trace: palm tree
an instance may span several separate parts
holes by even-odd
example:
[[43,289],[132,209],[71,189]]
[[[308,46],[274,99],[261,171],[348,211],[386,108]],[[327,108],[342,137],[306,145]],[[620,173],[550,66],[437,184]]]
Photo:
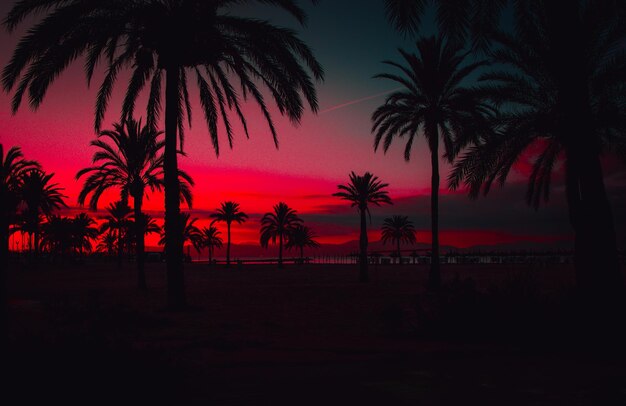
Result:
[[626,59],[623,54],[626,37],[618,8],[611,8],[609,3],[572,1],[557,9],[551,1],[527,4],[515,15],[516,34],[498,33],[495,37],[500,47],[493,52],[494,62],[507,67],[483,75],[481,79],[491,84],[484,92],[501,111],[498,121],[498,133],[483,140],[460,159],[449,179],[453,188],[465,183],[472,197],[488,193],[494,181],[503,185],[516,159],[531,150],[540,149],[530,174],[526,198],[528,203],[536,208],[549,197],[553,170],[559,161],[564,161],[566,192],[570,221],[575,234],[575,264],[578,289],[590,306],[606,306],[607,302],[623,296],[624,282],[619,268],[613,215],[606,193],[600,159],[601,153],[613,151],[626,152],[626,118],[624,102]]
[[227,267],[230,267],[230,258],[231,236],[231,224],[233,221],[239,224],[244,223],[248,218],[247,214],[241,211],[238,203],[230,201],[221,202],[221,205],[214,214],[210,214],[212,218],[219,222],[225,222],[227,225],[227,249],[226,253],[227,259]]
[[389,185],[380,181],[377,177],[367,171],[362,177],[353,172],[349,176],[350,182],[346,185],[338,185],[339,192],[332,195],[351,202],[351,207],[357,207],[360,215],[360,235],[359,252],[360,274],[359,278],[361,282],[367,282],[369,278],[368,271],[368,258],[367,251],[368,243],[366,213],[371,218],[369,207],[370,203],[380,207],[383,204],[393,204],[386,189]]
[[274,211],[266,213],[261,220],[261,230],[260,243],[262,247],[267,248],[270,241],[275,245],[278,240],[279,249],[278,268],[283,268],[283,262],[282,258],[283,248],[283,244],[289,240],[289,237],[294,228],[302,223],[302,219],[299,218],[296,211],[283,202],[280,202],[273,207]]
[[74,245],[73,226],[72,218],[53,215],[48,216],[46,221],[42,226],[41,246],[44,250],[53,255],[54,259],[59,256],[64,260],[72,253]]
[[210,265],[212,262],[213,253],[215,248],[221,248],[223,245],[223,241],[220,236],[221,232],[212,224],[208,227],[204,227],[201,231],[202,239],[201,238],[202,246],[207,247],[208,251],[208,259]]
[[382,239],[383,243],[391,242],[396,244],[397,250],[398,264],[401,264],[401,257],[400,244],[416,244],[416,232],[413,223],[409,220],[407,216],[394,215],[385,219],[382,228]]
[[[11,224],[14,220],[19,202],[19,190],[21,189],[22,175],[26,172],[32,169],[39,168],[38,164],[32,161],[25,160],[19,147],[12,147],[5,152],[3,144],[0,142],[0,330],[6,331],[7,303],[7,276],[9,257],[9,242],[10,228]],[[6,334],[0,333],[0,339],[5,340]]]
[[[446,37],[449,41],[459,44],[469,41],[474,49],[485,50],[489,47],[489,34],[497,27],[501,14],[510,2],[499,0],[472,0],[462,1],[422,0],[384,0],[388,20],[396,29],[405,34],[418,34],[422,26],[422,19],[428,12],[428,5],[435,5],[435,14],[437,27]],[[524,2],[517,0],[516,5]]]
[[108,205],[107,211],[109,213],[104,217],[104,221],[100,227],[100,232],[103,233],[109,231],[114,232],[117,238],[118,261],[117,262],[118,268],[121,268],[122,264],[122,259],[126,237],[131,225],[131,217],[132,211],[126,202],[122,201],[118,201]]
[[109,229],[107,232],[101,234],[99,243],[96,247],[96,251],[104,253],[109,256],[113,256],[115,251],[117,248],[117,238],[116,233]]
[[[93,158],[93,166],[80,170],[75,177],[79,179],[84,175],[88,175],[78,198],[79,205],[83,205],[90,194],[89,206],[95,210],[102,193],[111,188],[119,188],[121,200],[126,201],[129,196],[133,198],[134,216],[138,219],[142,214],[142,204],[148,188],[152,191],[160,191],[164,184],[163,173],[163,159],[162,150],[165,143],[157,138],[163,133],[150,126],[142,126],[141,122],[130,118],[124,122],[113,124],[114,129],[101,131],[96,139],[90,144],[98,149]],[[144,233],[138,228],[134,228],[133,234],[136,253],[138,284],[139,289],[143,290],[147,289],[145,274],[145,244]],[[183,171],[179,171],[179,178],[181,197],[191,208],[192,200],[191,187],[194,183],[190,176]]]
[[372,130],[375,134],[374,148],[377,150],[383,140],[383,149],[386,153],[395,137],[407,139],[404,155],[406,161],[410,161],[410,156],[415,137],[421,131],[428,142],[431,158],[431,211],[432,255],[429,284],[432,289],[440,286],[439,253],[439,141],[441,136],[443,144],[444,158],[451,162],[462,148],[469,142],[487,134],[492,127],[488,118],[492,110],[485,102],[481,101],[478,92],[461,85],[476,69],[484,65],[483,61],[465,64],[465,54],[459,46],[454,46],[440,38],[431,37],[417,41],[418,56],[400,49],[405,65],[390,61],[383,62],[400,70],[402,75],[383,73],[374,77],[389,79],[402,85],[403,89],[388,96],[384,104],[377,108],[372,117],[373,125]]
[[295,224],[292,228],[288,236],[286,247],[287,249],[296,248],[300,249],[300,259],[303,264],[304,262],[304,247],[312,248],[316,248],[321,245],[314,239],[317,237],[313,231],[307,226],[300,224]]
[[246,135],[247,127],[236,85],[245,99],[249,97],[260,107],[277,145],[277,133],[260,86],[265,87],[281,113],[295,123],[301,121],[305,101],[315,113],[318,109],[316,91],[311,75],[318,81],[323,80],[323,70],[306,44],[299,39],[294,31],[275,26],[268,21],[255,18],[238,17],[234,8],[261,3],[284,10],[301,24],[306,22],[306,13],[292,0],[269,1],[253,0],[236,1],[228,0],[145,0],[141,1],[109,0],[86,4],[80,0],[46,0],[39,2],[20,0],[12,8],[4,23],[10,32],[28,17],[38,13],[43,9],[50,11],[43,21],[33,27],[18,45],[2,76],[4,89],[10,92],[19,81],[13,100],[13,110],[18,110],[24,93],[28,91],[31,106],[36,109],[41,103],[50,83],[73,61],[82,56],[86,57],[86,74],[89,82],[99,62],[106,61],[108,70],[99,90],[96,107],[95,128],[99,129],[120,69],[133,67],[122,108],[122,118],[132,117],[136,100],[142,89],[149,85],[148,122],[153,127],[161,116],[162,106],[161,99],[163,76],[165,76],[165,148],[164,159],[167,248],[168,300],[170,307],[181,308],[185,306],[183,266],[183,245],[180,235],[181,225],[180,220],[177,151],[183,148],[184,112],[191,124],[191,105],[188,92],[188,73],[194,76],[198,86],[201,104],[216,154],[219,153],[218,123],[220,119],[231,147],[233,134],[228,112],[234,110]]
[[92,241],[95,241],[100,233],[98,227],[97,229],[95,220],[85,213],[81,213],[72,218],[72,230],[73,246],[75,250],[77,250],[79,255],[82,256],[84,251],[91,252],[92,248]]
[[[202,238],[202,234],[199,228],[195,224],[198,218],[190,219],[190,213],[181,212],[181,216],[183,229],[182,236],[183,244],[187,242],[191,243],[198,252],[201,248]],[[158,243],[159,245],[163,245],[167,248],[166,242],[167,240],[167,232],[165,228],[161,232],[161,237]]]
[[[25,205],[21,215],[23,224],[22,231],[27,232],[30,237],[30,246],[34,251],[36,256],[39,251],[39,246],[40,228],[43,218],[53,213],[54,211],[67,206],[63,199],[65,196],[60,192],[65,189],[59,187],[57,183],[50,182],[54,175],[53,173],[47,174],[39,169],[32,169],[24,173],[21,188],[21,199]],[[34,246],[33,243],[33,235],[34,237]]]

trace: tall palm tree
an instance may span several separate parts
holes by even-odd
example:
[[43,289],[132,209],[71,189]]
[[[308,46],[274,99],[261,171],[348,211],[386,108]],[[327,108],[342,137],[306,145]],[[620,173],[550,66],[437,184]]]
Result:
[[493,52],[493,61],[506,67],[483,75],[482,79],[491,84],[484,92],[502,112],[498,122],[498,133],[483,140],[459,160],[450,178],[452,188],[465,182],[473,198],[489,191],[494,181],[502,185],[517,159],[531,149],[541,149],[530,173],[526,201],[536,208],[549,197],[553,170],[560,160],[564,162],[566,191],[570,222],[575,234],[575,262],[578,289],[591,305],[605,306],[607,301],[623,296],[624,284],[618,263],[614,222],[604,183],[600,155],[605,152],[615,151],[625,156],[626,146],[625,81],[626,61],[624,54],[626,37],[623,4],[619,6],[610,2],[584,2],[572,1],[561,7],[551,2],[526,3],[515,16],[515,34],[498,33],[494,36],[500,47]]
[[216,213],[211,214],[212,218],[219,222],[225,222],[227,226],[227,249],[226,253],[227,259],[227,267],[230,267],[230,258],[231,236],[231,223],[234,222],[241,224],[245,222],[248,218],[247,214],[241,211],[239,203],[229,201],[222,202],[220,208],[217,209]]
[[[164,158],[162,154],[164,141],[158,139],[162,133],[150,126],[142,126],[141,120],[137,121],[129,117],[124,123],[113,123],[113,130],[105,130],[100,132],[97,139],[90,144],[97,148],[92,160],[93,166],[80,170],[75,177],[79,180],[83,175],[88,175],[84,183],[78,198],[79,205],[83,205],[90,194],[89,206],[95,210],[102,194],[107,190],[112,188],[119,189],[121,199],[126,201],[130,195],[133,199],[134,217],[139,218],[142,214],[142,204],[147,191],[160,191],[164,184],[163,169]],[[147,289],[145,274],[145,244],[144,233],[138,228],[134,228],[133,233],[136,255],[138,282],[138,287],[143,290]],[[191,188],[193,181],[189,175],[179,169],[179,178],[181,197],[191,208],[192,200]],[[137,227],[140,223],[134,223]]]
[[[554,109],[549,117],[559,116],[558,126],[550,130],[563,138],[562,153],[566,158],[567,197],[571,224],[575,234],[575,263],[578,287],[582,297],[589,297],[588,303],[605,303],[609,296],[616,298],[623,295],[624,283],[619,271],[614,221],[606,193],[599,155],[605,145],[599,139],[597,126],[608,119],[596,120],[598,106],[596,96],[600,86],[613,95],[623,93],[623,86],[614,83],[622,77],[615,72],[624,72],[622,53],[625,41],[626,3],[619,0],[574,0],[566,2],[525,0],[503,2],[498,0],[474,0],[465,2],[437,2],[441,10],[449,10],[439,14],[439,24],[446,35],[456,31],[490,40],[495,24],[467,24],[467,10],[482,10],[486,17],[494,22],[507,4],[513,3],[514,30],[519,36],[518,40],[525,49],[513,47],[507,64],[530,69],[532,73],[522,72],[522,76],[529,74],[531,83],[523,87],[550,87],[554,93],[550,101]],[[426,1],[410,0],[386,0],[389,20],[403,32],[417,32]],[[553,151],[536,158],[544,162],[540,166],[547,168]],[[612,142],[618,152],[626,149],[617,139]],[[497,179],[501,184],[507,176],[496,175],[488,184]],[[550,178],[537,172],[533,177],[545,180]],[[622,96],[618,106],[617,111],[624,111]],[[615,99],[603,107],[616,106]],[[543,70],[544,78],[537,74],[538,67]],[[518,92],[525,97],[530,95]],[[492,141],[498,144],[504,141]]]
[[383,243],[391,242],[392,244],[396,243],[397,251],[398,264],[401,264],[401,257],[400,244],[416,244],[416,232],[413,223],[408,218],[408,216],[394,215],[394,216],[386,218],[384,220],[382,228],[382,239]]
[[288,240],[294,228],[302,223],[302,219],[298,218],[297,211],[291,208],[285,202],[280,202],[273,207],[274,211],[266,213],[261,220],[261,230],[260,243],[262,247],[267,248],[270,241],[275,245],[278,240],[279,249],[278,268],[283,268],[283,246]]
[[221,233],[212,223],[207,227],[202,228],[201,233],[201,241],[203,247],[207,247],[208,251],[208,259],[210,265],[212,262],[213,253],[215,248],[221,248],[223,245],[223,241],[220,235]]
[[121,200],[113,203],[110,203],[107,209],[108,214],[104,217],[104,221],[100,227],[100,232],[103,233],[109,231],[114,232],[117,238],[117,246],[118,256],[117,265],[120,269],[122,265],[122,258],[127,234],[129,231],[131,224],[131,217],[132,211],[126,202]]
[[492,108],[479,98],[480,93],[463,85],[463,81],[480,67],[486,64],[482,61],[466,63],[466,53],[458,46],[454,46],[440,38],[430,37],[417,41],[418,54],[412,54],[400,49],[405,65],[388,60],[384,63],[400,70],[400,75],[385,73],[374,76],[398,82],[403,89],[390,94],[383,105],[377,108],[372,117],[373,125],[372,130],[375,134],[374,148],[377,150],[383,140],[383,149],[386,153],[395,137],[407,139],[404,154],[405,161],[410,161],[411,151],[416,136],[422,132],[428,143],[431,157],[431,214],[432,254],[429,284],[430,288],[437,288],[440,284],[439,255],[439,160],[440,152],[439,147],[440,137],[443,144],[444,158],[451,162],[463,146],[482,135],[485,136],[491,129],[489,118]]
[[359,278],[361,282],[366,282],[369,280],[368,269],[368,260],[367,249],[368,245],[367,226],[367,220],[366,215],[369,215],[371,223],[371,215],[369,209],[369,204],[373,204],[377,206],[384,204],[393,204],[386,189],[389,185],[380,181],[378,177],[368,172],[361,176],[357,175],[354,171],[349,176],[350,182],[346,185],[338,185],[339,192],[332,195],[351,202],[351,207],[357,207],[360,215],[360,232],[359,255],[360,273]]
[[25,160],[19,147],[12,147],[5,152],[4,146],[0,142],[0,331],[0,340],[4,340],[7,336],[2,332],[6,331],[7,303],[7,276],[9,257],[9,243],[10,227],[15,218],[19,201],[19,191],[21,187],[22,179],[22,175],[26,172],[32,169],[39,168],[38,164],[32,161]]
[[28,91],[31,106],[35,108],[40,105],[50,83],[72,62],[80,56],[86,57],[85,73],[90,81],[99,62],[106,61],[107,71],[98,94],[95,125],[99,130],[117,75],[123,68],[133,67],[122,108],[123,119],[132,115],[137,97],[146,86],[150,88],[147,108],[149,125],[155,125],[162,112],[162,82],[165,75],[165,148],[164,159],[167,248],[168,300],[170,307],[179,308],[186,306],[185,299],[180,215],[177,152],[183,141],[184,113],[191,124],[191,107],[188,91],[188,74],[194,75],[199,91],[200,101],[216,154],[219,154],[218,122],[221,118],[228,142],[232,146],[233,131],[228,112],[233,110],[247,135],[247,125],[236,88],[240,88],[243,99],[249,97],[260,107],[277,145],[277,135],[261,86],[268,90],[280,113],[296,123],[300,121],[307,102],[313,112],[318,110],[316,91],[311,75],[318,81],[323,80],[323,70],[306,44],[301,41],[294,31],[278,27],[265,20],[236,16],[242,6],[260,3],[284,10],[301,24],[306,22],[306,14],[294,0],[218,0],[209,2],[202,0],[108,0],[86,3],[81,0],[20,0],[12,8],[4,22],[8,30],[13,30],[28,17],[45,9],[49,14],[20,41],[3,73],[3,87],[9,91],[16,87],[12,109],[18,110],[24,93]]
[[288,249],[296,248],[300,250],[300,259],[303,264],[304,262],[304,247],[312,248],[316,248],[321,245],[314,239],[317,237],[311,228],[308,227],[301,224],[295,224],[292,228],[288,236],[286,247]]
[[95,241],[100,233],[95,220],[85,213],[80,213],[72,219],[72,232],[73,246],[76,251],[78,251],[79,256],[83,256],[83,252],[92,252],[92,241]]
[[67,206],[64,200],[65,197],[61,192],[63,188],[59,187],[57,183],[51,183],[54,173],[47,174],[39,169],[32,169],[24,173],[21,188],[21,199],[25,206],[21,216],[23,223],[22,230],[28,233],[30,238],[30,246],[34,251],[36,256],[39,251],[39,246],[40,228],[43,218],[53,213],[54,211]]
[[[201,249],[202,235],[201,231],[195,224],[198,220],[198,218],[190,219],[190,213],[182,212],[181,215],[183,230],[182,235],[183,243],[189,242],[197,250]],[[158,243],[159,245],[163,245],[167,248],[166,242],[167,240],[167,232],[165,228],[161,232],[161,237]]]

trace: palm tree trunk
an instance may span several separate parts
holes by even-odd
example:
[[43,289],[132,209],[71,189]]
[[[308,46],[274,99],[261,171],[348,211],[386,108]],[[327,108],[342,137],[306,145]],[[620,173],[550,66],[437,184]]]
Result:
[[585,35],[580,18],[578,1],[566,7],[555,1],[547,1],[546,8],[548,39],[553,51],[550,62],[553,70],[558,71],[556,84],[559,94],[558,114],[561,118],[559,131],[567,142],[565,146],[567,163],[567,196],[571,222],[575,235],[575,262],[577,289],[586,308],[593,309],[591,317],[596,318],[599,312],[605,314],[623,298],[626,289],[619,265],[613,215],[606,193],[600,159],[601,147],[599,138],[595,134],[588,84],[589,79],[586,67],[579,60],[579,44],[585,43]]
[[164,170],[165,202],[165,239],[168,306],[172,309],[180,309],[186,306],[183,269],[183,250],[182,231],[180,223],[180,201],[177,159],[177,131],[179,111],[179,85],[180,77],[179,66],[169,66],[166,70],[166,82],[165,133]]
[[142,226],[144,221],[141,210],[142,208],[143,190],[137,190],[134,199],[135,235],[136,252],[137,274],[138,279],[137,281],[139,290],[147,290],[147,286],[145,272],[145,259],[144,255],[145,247],[144,230]]
[[278,268],[283,268],[282,252],[283,250],[283,237],[282,233],[279,233],[279,251]]
[[398,265],[401,265],[401,258],[400,243],[400,239],[398,239],[397,242],[397,251]]
[[438,154],[438,146],[439,138],[436,124],[430,123],[427,127],[429,143],[431,155],[431,166],[432,170],[431,183],[431,228],[432,242],[431,265],[428,280],[428,286],[432,289],[438,289],[441,284],[441,280],[439,258],[439,209],[438,205],[439,197],[439,185],[440,179],[439,175]]
[[368,282],[369,278],[368,271],[368,260],[367,251],[368,243],[366,213],[364,208],[360,208],[360,245],[359,243],[360,250],[359,257],[360,255],[359,268],[359,282]]
[[123,241],[123,237],[122,228],[120,225],[117,229],[118,252],[117,259],[117,268],[120,269],[122,268],[123,248],[124,244]]
[[303,245],[302,247],[301,245],[300,250],[301,263],[304,264],[304,258]]
[[227,222],[227,263],[226,267],[229,268],[230,268],[230,256],[231,236],[231,223],[229,222]]
[[208,248],[208,256],[209,266],[211,265],[212,261],[212,245],[209,245]]

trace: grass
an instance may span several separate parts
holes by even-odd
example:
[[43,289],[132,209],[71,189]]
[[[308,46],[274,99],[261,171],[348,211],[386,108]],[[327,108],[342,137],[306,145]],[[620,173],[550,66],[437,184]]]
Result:
[[559,330],[554,324],[573,279],[573,269],[567,265],[534,268],[530,266],[443,266],[446,287],[437,298],[423,290],[428,272],[426,266],[372,266],[371,283],[359,284],[356,265],[291,265],[280,271],[269,265],[249,265],[228,269],[188,263],[185,272],[190,311],[176,314],[165,310],[165,270],[163,264],[149,264],[147,294],[135,290],[135,274],[131,264],[118,271],[112,263],[10,272],[9,287],[11,306],[8,392],[24,405],[44,400],[72,404],[125,403],[186,405],[205,404],[396,404],[569,405],[626,403],[626,364],[621,354],[591,355],[577,344],[561,342],[571,334],[568,326],[555,340],[536,339]]

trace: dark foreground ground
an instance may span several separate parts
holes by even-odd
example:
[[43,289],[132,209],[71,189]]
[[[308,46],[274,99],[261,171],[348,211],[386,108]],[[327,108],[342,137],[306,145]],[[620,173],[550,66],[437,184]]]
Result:
[[9,373],[3,381],[3,404],[272,405],[626,405],[626,359],[619,350],[597,351],[601,337],[591,343],[571,338],[577,331],[575,313],[564,311],[573,276],[571,266],[449,266],[442,269],[448,286],[445,297],[435,298],[424,292],[427,268],[415,265],[372,267],[370,284],[358,284],[355,265],[291,265],[281,271],[270,265],[249,265],[231,270],[198,264],[186,265],[187,294],[192,308],[179,314],[165,310],[165,274],[163,264],[148,265],[149,292],[141,293],[134,289],[135,275],[131,264],[120,270],[109,264],[90,265],[13,270],[10,275],[10,354],[4,365]]

